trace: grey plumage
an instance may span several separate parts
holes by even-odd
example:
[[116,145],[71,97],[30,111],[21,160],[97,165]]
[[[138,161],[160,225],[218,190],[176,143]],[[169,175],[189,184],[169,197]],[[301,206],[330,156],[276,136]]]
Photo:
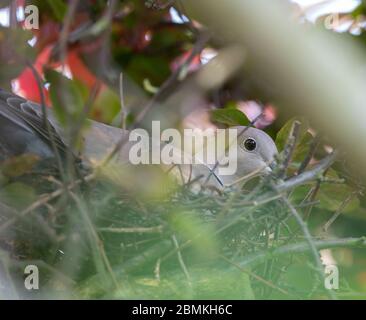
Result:
[[[29,153],[35,154],[42,159],[54,159],[55,155],[51,143],[49,132],[45,124],[41,106],[18,96],[0,89],[0,161],[9,157]],[[183,172],[191,178],[200,175],[210,178],[208,182],[220,188],[224,184],[229,184],[239,178],[257,170],[268,168],[268,164],[272,161],[277,150],[273,140],[263,131],[253,128],[237,127],[238,136],[237,151],[237,172],[230,176],[218,177],[214,167],[203,164],[183,168]],[[129,150],[134,143],[128,141],[128,131],[113,127],[88,119],[88,130],[82,131],[82,145],[81,152],[74,158],[79,158],[84,166],[90,166],[93,161],[103,160],[123,136],[126,142],[116,155],[115,160],[122,165],[129,164]],[[69,145],[63,129],[59,124],[51,109],[47,109],[47,119],[54,143],[61,157],[65,157]],[[247,139],[252,139],[255,143],[255,149],[247,150],[245,146]]]

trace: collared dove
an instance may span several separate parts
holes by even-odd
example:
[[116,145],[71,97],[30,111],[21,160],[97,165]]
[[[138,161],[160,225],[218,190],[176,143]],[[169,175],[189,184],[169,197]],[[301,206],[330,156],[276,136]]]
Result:
[[[48,129],[45,124],[41,106],[16,95],[0,89],[0,161],[10,157],[25,154],[34,154],[43,159],[54,159],[55,157],[49,133],[53,135],[53,141],[61,156],[65,154],[69,144],[65,136],[65,132],[57,120],[52,110],[47,109]],[[201,182],[221,188],[226,185],[230,185],[241,178],[253,174],[268,171],[269,165],[273,160],[277,150],[273,140],[263,131],[250,127],[237,127],[237,143],[233,147],[237,149],[236,156],[237,164],[235,173],[228,175],[218,175],[218,166],[203,163],[183,166],[178,174],[176,169],[175,175],[179,175],[185,180],[201,176]],[[79,155],[82,165],[89,166],[94,162],[99,161],[106,157],[120,140],[124,137],[125,142],[115,156],[114,160],[122,165],[130,165],[129,152],[134,143],[128,140],[129,131],[124,130],[88,119],[88,129],[81,132],[83,142]]]

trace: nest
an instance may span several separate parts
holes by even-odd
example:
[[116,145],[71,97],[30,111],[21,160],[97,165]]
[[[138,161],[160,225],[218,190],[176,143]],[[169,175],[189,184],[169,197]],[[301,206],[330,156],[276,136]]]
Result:
[[[0,225],[0,250],[8,278],[5,284],[14,295],[24,297],[131,298],[210,298],[237,299],[279,297],[302,297],[310,291],[314,294],[325,295],[322,285],[322,273],[319,269],[319,257],[311,251],[317,240],[310,236],[306,225],[298,212],[299,207],[291,204],[289,197],[294,189],[306,182],[316,181],[321,173],[333,163],[336,154],[329,155],[310,170],[291,178],[284,177],[289,155],[285,148],[280,164],[272,175],[259,178],[227,192],[220,193],[204,190],[198,193],[191,192],[187,185],[176,187],[170,194],[141,196],[100,176],[97,171],[63,185],[54,177],[29,174],[12,180],[12,184],[19,183],[12,200],[14,204],[30,190],[37,190],[37,197],[15,209],[3,204]],[[296,260],[301,261],[295,251],[305,253],[301,264],[308,264],[310,289],[293,287],[286,277],[286,271]],[[40,268],[40,290],[29,292],[23,287],[24,267],[32,263]],[[314,204],[304,199],[299,208],[305,208]],[[288,245],[295,242],[300,243],[292,252]],[[23,188],[31,184],[33,189]]]

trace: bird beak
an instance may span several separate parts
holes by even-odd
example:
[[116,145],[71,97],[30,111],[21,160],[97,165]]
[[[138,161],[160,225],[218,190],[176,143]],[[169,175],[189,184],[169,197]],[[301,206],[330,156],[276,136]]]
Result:
[[265,174],[271,174],[275,168],[277,164],[275,161],[272,161],[271,163],[264,167],[263,172]]
[[266,166],[265,168],[264,166],[263,173],[266,175],[272,173],[272,168],[270,166]]
[[277,164],[278,163],[274,160],[269,164],[268,168],[269,168],[271,172],[276,168]]

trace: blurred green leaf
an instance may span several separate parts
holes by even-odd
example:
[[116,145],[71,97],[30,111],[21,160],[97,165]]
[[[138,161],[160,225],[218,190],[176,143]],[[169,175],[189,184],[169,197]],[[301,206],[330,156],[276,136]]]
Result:
[[67,11],[67,6],[63,0],[47,0],[48,5],[49,5],[52,10],[53,13],[57,20],[58,20],[61,22],[62,22]]
[[297,263],[290,265],[284,275],[285,280],[289,287],[296,288],[296,291],[304,297],[304,293],[309,293],[314,286],[316,279],[316,272],[308,266],[307,266],[305,261],[301,264]]
[[204,257],[208,258],[213,256],[217,251],[218,245],[214,230],[212,225],[197,218],[197,214],[194,212],[180,212],[173,215],[170,220],[170,225],[175,232],[177,236],[180,245],[186,241],[193,241],[192,246],[194,250],[198,253],[200,257]]
[[250,122],[243,112],[237,109],[232,108],[228,108],[224,109],[218,109],[210,111],[211,119],[214,122],[225,124],[229,126],[246,126],[251,123]]
[[131,59],[126,69],[127,74],[134,80],[142,86],[144,79],[148,78],[152,84],[160,86],[169,75],[171,72],[169,62],[161,56],[153,56],[137,54],[134,54]]
[[22,155],[6,159],[2,164],[1,162],[1,170],[4,175],[8,177],[15,177],[20,176],[31,171],[33,167],[37,164],[40,159],[39,156],[32,154],[24,154]]
[[28,44],[28,40],[32,39],[33,35],[30,31],[21,29],[13,29],[5,28],[0,26],[0,86],[4,87],[13,79],[20,75],[22,71],[26,68],[26,61],[30,62],[30,63],[34,61],[36,54],[35,49]]
[[[120,99],[117,93],[112,90],[106,86],[100,92],[94,102],[92,109],[92,118],[105,123],[111,123],[116,116],[120,110],[121,106],[120,105]],[[117,126],[121,126],[121,120],[117,125]]]
[[50,69],[46,69],[45,72],[46,79],[50,82],[50,95],[53,106],[57,117],[60,122],[64,125],[71,125],[71,123],[67,123],[68,120],[76,120],[80,116],[83,109],[85,103],[85,99],[83,96],[82,88],[80,84],[73,80],[68,79],[60,73],[56,71]]
[[299,136],[297,145],[299,145],[299,141],[303,139],[306,134],[309,127],[308,121],[304,118],[298,118],[296,117],[291,119],[287,122],[285,124],[278,132],[276,136],[275,142],[277,147],[280,152],[283,150],[286,143],[290,134],[291,129],[295,121],[299,121],[301,124]]
[[3,187],[0,191],[0,197],[3,202],[11,206],[20,210],[24,209],[36,200],[37,198],[35,191],[32,187],[20,182],[14,182]]
[[253,293],[248,275],[238,270],[234,270],[229,272],[225,270],[213,267],[205,268],[189,267],[190,284],[182,271],[177,271],[162,275],[160,281],[155,278],[145,278],[147,277],[136,278],[129,288],[124,288],[113,293],[112,297],[120,299],[122,298],[165,299],[254,299],[254,293]]
[[[320,201],[319,207],[327,210],[334,211],[338,210],[344,201],[353,193],[353,189],[346,184],[324,183],[321,187],[319,191],[318,197],[317,197]],[[352,211],[358,208],[360,204],[360,202],[357,196],[354,196],[347,204],[343,209],[342,212],[345,213]]]
[[[325,210],[334,212],[339,209],[343,202],[354,192],[353,188],[349,186],[345,183],[322,182],[316,197],[315,200],[319,200],[319,204],[317,204],[317,207]],[[314,182],[306,185],[302,185],[293,190],[291,194],[291,201],[298,202],[303,201],[310,191],[310,189],[314,187]],[[347,213],[355,210],[360,207],[360,202],[357,196],[354,196],[343,209],[342,212]],[[333,179],[340,179],[336,171],[330,168],[327,173],[326,177]]]

